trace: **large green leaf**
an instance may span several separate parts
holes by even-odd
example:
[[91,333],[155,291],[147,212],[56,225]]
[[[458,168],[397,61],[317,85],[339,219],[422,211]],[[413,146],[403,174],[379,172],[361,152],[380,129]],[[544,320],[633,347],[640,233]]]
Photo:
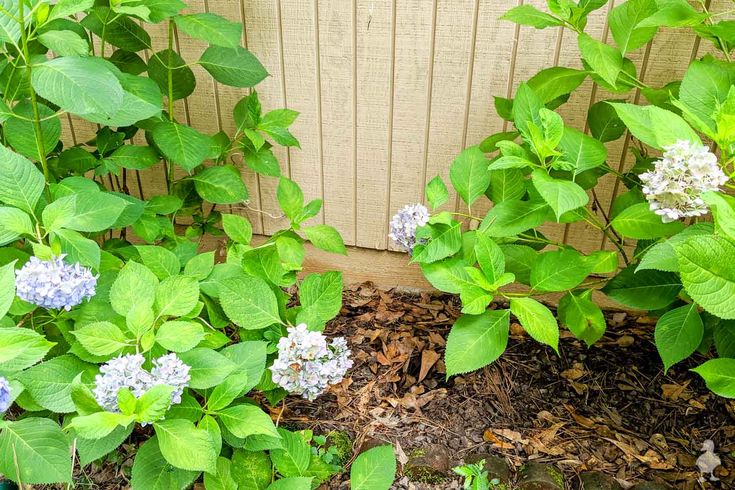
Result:
[[562,291],[572,289],[582,283],[593,270],[593,263],[584,256],[575,250],[567,248],[541,253],[535,262],[530,276],[532,288],[537,291]]
[[55,422],[46,418],[30,417],[21,420],[11,421],[6,421],[3,428],[0,432],[0,473],[14,477],[19,477],[23,484],[34,484],[71,483],[72,469],[70,448],[71,444],[67,436]]
[[94,5],[94,0],[59,0],[53,7],[47,21],[61,18],[85,11]]
[[205,160],[208,156],[211,143],[211,138],[199,132],[193,128],[173,122],[164,121],[159,123],[154,126],[152,133],[153,140],[167,159],[177,164],[187,171],[191,171]]
[[[148,66],[148,75],[158,86],[163,94],[169,95],[169,88],[173,100],[179,100],[187,97],[194,92],[196,85],[196,79],[194,73],[183,58],[175,51],[166,49],[158,52],[150,59]],[[169,87],[169,70],[171,79],[173,83]]]
[[300,323],[305,323],[312,329],[320,328],[339,313],[342,305],[342,294],[343,288],[342,273],[333,271],[320,274],[309,274],[302,280],[299,290],[299,298],[302,308],[298,313],[296,321]]
[[544,104],[546,104],[562,96],[573,92],[587,78],[587,71],[558,66],[542,70],[528,80],[527,84],[536,94]]
[[196,428],[192,422],[182,419],[172,419],[160,421],[154,424],[161,454],[172,466],[185,470],[214,472],[216,468],[216,460],[217,454],[212,441],[206,430]]
[[282,449],[276,449],[271,451],[271,459],[278,472],[284,476],[289,477],[306,476],[311,457],[311,450],[308,443],[298,434],[280,428],[278,432],[282,440]]
[[225,314],[236,324],[245,329],[260,329],[276,323],[281,323],[276,296],[264,280],[256,277],[242,276],[223,280],[220,284],[220,300]]
[[623,236],[636,239],[654,239],[671,236],[683,230],[685,225],[679,221],[664,223],[662,217],[651,211],[648,203],[637,203],[625,209],[616,216],[611,223],[612,227]]
[[735,319],[735,269],[735,244],[723,237],[711,235],[691,236],[685,241],[674,246],[679,260],[680,273],[682,282],[689,296],[707,311],[723,319]]
[[142,27],[129,17],[124,15],[118,15],[110,10],[108,7],[100,6],[96,6],[90,12],[81,22],[83,26],[98,36],[104,36],[107,42],[112,45],[129,52],[137,52],[146,49],[151,49],[152,45],[150,36]]
[[581,56],[594,72],[611,85],[615,85],[623,65],[623,56],[618,50],[600,41],[593,38],[587,34],[583,33],[578,35],[578,43]]
[[607,156],[607,149],[599,140],[591,137],[582,132],[570,127],[565,127],[559,146],[563,153],[566,161],[572,164],[574,168],[573,173],[577,175],[587,170],[596,168],[605,163]]
[[123,89],[123,102],[119,109],[111,116],[100,114],[86,114],[82,117],[88,120],[103,125],[118,127],[128,126],[144,119],[160,117],[162,98],[161,92],[155,82],[149,78],[120,72],[115,73]]
[[650,270],[635,272],[634,265],[625,269],[606,284],[602,291],[610,298],[628,307],[646,310],[655,310],[664,308],[674,302],[682,287],[677,275],[673,273]]
[[685,359],[695,352],[702,340],[704,333],[704,328],[702,320],[698,312],[696,304],[692,303],[669,311],[659,318],[655,331],[655,341],[657,349],[663,361],[666,372],[673,365]]
[[490,173],[488,169],[489,162],[482,151],[477,147],[471,147],[462,151],[454,161],[450,168],[450,179],[455,189],[459,195],[468,205],[472,205],[477,199],[484,194],[490,183]]
[[558,313],[560,321],[564,325],[579,339],[585,342],[589,348],[602,337],[606,329],[606,321],[604,315],[599,307],[590,299],[592,290],[588,290],[578,294],[569,291],[559,302]]
[[[15,260],[14,260],[0,267],[0,318],[3,318],[10,308],[16,295],[15,280]],[[7,345],[3,343],[0,346],[0,364],[8,360],[3,358],[7,356]],[[14,357],[21,352],[14,348],[10,348],[10,354]],[[20,329],[10,329],[10,332],[21,331]],[[28,330],[28,332],[37,333],[32,330]],[[3,333],[0,333],[0,337],[2,337]],[[4,355],[1,352],[6,351]]]
[[350,472],[350,485],[352,490],[388,490],[391,486],[395,477],[396,469],[396,459],[391,445],[380,446],[375,447],[359,455],[352,464]]
[[554,212],[558,221],[561,216],[565,213],[584,206],[589,202],[589,198],[585,190],[577,184],[568,180],[556,179],[548,175],[547,171],[540,169],[536,169],[532,175],[532,181],[534,186],[544,200]]
[[539,226],[549,219],[552,215],[550,207],[544,201],[531,201],[509,200],[497,204],[487,214],[480,227],[480,231],[485,233],[492,237],[510,237],[518,235],[532,228]]
[[[42,359],[55,344],[33,330],[24,328],[0,328],[0,372],[22,370],[31,366]],[[3,266],[0,279],[7,281],[9,275],[12,281],[13,263]],[[8,295],[3,292],[2,303],[7,306]],[[16,291],[13,286],[12,292]]]
[[77,262],[85,266],[98,270],[100,266],[101,252],[98,243],[91,239],[87,238],[75,231],[67,229],[55,230],[54,234],[57,239],[62,252],[66,255],[68,261],[73,263]]
[[156,276],[146,267],[134,261],[129,261],[121,270],[111,288],[110,293],[110,303],[115,312],[121,315],[125,316],[135,307],[141,308],[146,307],[151,308],[154,303],[156,290],[159,282]]
[[228,430],[237,437],[243,438],[255,435],[262,435],[274,437],[279,437],[279,433],[269,415],[256,405],[246,404],[232,406],[219,411],[218,414],[219,418]]
[[195,389],[206,389],[211,388],[219,384],[232,373],[234,372],[237,367],[235,363],[215,350],[208,348],[201,347],[179,354],[180,359],[191,368],[190,373],[191,379],[188,386]]
[[473,371],[481,368],[496,360],[505,350],[508,339],[510,314],[508,310],[488,310],[479,315],[463,315],[457,319],[450,332],[447,342],[445,359],[447,376]]
[[241,449],[235,449],[232,456],[232,475],[241,490],[264,490],[270,484],[272,476],[272,466],[269,456],[263,451],[248,451]]
[[230,48],[218,46],[210,46],[202,55],[198,63],[212,75],[215,80],[229,86],[246,88],[255,86],[269,74],[254,55],[242,47]]
[[96,367],[82,361],[70,353],[51,359],[30,368],[19,374],[18,378],[36,403],[43,408],[58,413],[73,413],[76,409],[71,397],[72,383],[79,373],[84,373],[83,377],[89,382]]
[[192,311],[196,305],[199,298],[199,285],[197,280],[193,277],[181,275],[176,275],[165,279],[157,286],[154,304],[155,312],[160,316],[183,316]]
[[60,139],[61,133],[61,123],[59,118],[52,109],[41,103],[37,105],[39,112],[41,132],[40,146],[35,131],[35,116],[30,101],[22,101],[13,108],[13,114],[18,117],[12,117],[4,123],[5,137],[8,143],[19,153],[33,160],[37,161],[41,159],[41,144],[43,150],[44,156],[54,151]]
[[510,304],[510,310],[517,319],[526,332],[533,338],[539,342],[551,346],[554,350],[558,352],[559,330],[557,322],[550,310],[545,306],[537,301],[529,297],[521,297],[511,299]]
[[133,490],[163,490],[184,489],[189,487],[201,472],[197,471],[189,471],[173,467],[161,454],[158,438],[154,437],[146,441],[138,448],[132,469],[131,486]]
[[233,204],[248,200],[248,192],[239,170],[232,165],[225,165],[223,166],[216,166],[207,168],[191,177],[194,182],[198,194],[205,200],[212,203],[221,204]]
[[43,175],[29,160],[1,145],[0,146],[0,201],[19,208],[32,215],[45,186],[45,180]]
[[[453,222],[449,224],[440,223],[428,225],[420,229],[417,233],[416,237],[419,242],[413,249],[412,262],[429,263],[441,260],[454,254],[460,249],[462,244],[461,227],[461,222]],[[426,243],[421,242],[426,239]]]
[[725,358],[712,359],[692,370],[702,376],[708,388],[718,395],[728,398],[735,398],[735,359]]
[[25,212],[17,208],[11,207],[0,206],[0,245],[4,245],[13,242],[23,235],[29,235],[33,236],[35,231],[29,215]]
[[34,89],[43,97],[68,112],[83,116],[87,114],[100,114],[111,117],[121,107],[123,100],[123,90],[109,63],[103,59],[91,57],[66,56],[50,60],[34,67],[31,81]]
[[657,9],[657,5],[655,0],[629,0],[614,7],[610,12],[608,19],[611,32],[614,40],[623,54],[638,49],[647,43],[653,38],[657,31],[657,27],[636,27],[640,22],[655,13]]
[[539,10],[535,7],[531,5],[519,5],[506,12],[501,19],[506,20],[520,24],[534,27],[538,29],[543,29],[547,27],[564,25],[561,20],[545,12]]
[[72,332],[80,343],[89,353],[99,356],[108,356],[124,348],[128,345],[128,340],[118,326],[108,321],[101,321],[88,324],[76,329]]
[[641,106],[633,104],[610,102],[633,136],[653,148],[660,149],[673,144],[680,140],[687,140],[701,144],[700,138],[682,118],[673,112],[654,106]]
[[679,92],[679,101],[693,114],[710,128],[714,134],[717,127],[714,119],[715,113],[723,102],[727,99],[731,86],[735,84],[735,70],[728,66],[716,63],[710,60],[695,60],[690,65],[682,81]]
[[178,28],[190,36],[204,41],[210,44],[230,48],[237,48],[240,44],[242,33],[242,25],[236,22],[232,22],[221,16],[210,13],[197,13],[186,15],[178,16],[174,18],[176,24]]
[[90,48],[88,42],[76,33],[70,30],[50,30],[40,34],[38,37],[39,42],[54,52],[57,56],[73,56],[77,55],[84,56],[89,54]]

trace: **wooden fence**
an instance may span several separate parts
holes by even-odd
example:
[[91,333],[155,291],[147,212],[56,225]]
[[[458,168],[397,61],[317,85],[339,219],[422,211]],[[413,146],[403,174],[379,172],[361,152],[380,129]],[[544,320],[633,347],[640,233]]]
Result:
[[[537,30],[498,20],[505,11],[523,2],[544,8],[544,0],[189,0],[189,11],[214,12],[245,24],[244,45],[258,56],[272,75],[257,87],[265,109],[288,107],[301,113],[292,130],[301,142],[301,149],[277,150],[283,172],[300,183],[308,198],[322,198],[325,206],[316,220],[336,226],[348,245],[375,250],[390,249],[386,226],[392,214],[406,203],[421,201],[425,183],[439,173],[447,180],[449,165],[462,148],[477,143],[490,134],[509,126],[493,111],[493,96],[513,97],[515,87],[541,69],[557,65],[580,67],[575,34],[561,29]],[[655,87],[682,76],[690,59],[702,55],[706,47],[684,31],[664,31],[650,44],[631,54],[641,79]],[[247,91],[217,84],[203,69],[194,67],[199,86],[193,96],[176,104],[177,118],[210,135],[220,130],[233,133],[232,107]],[[567,123],[584,130],[586,109],[597,100],[613,97],[587,81],[561,110]],[[548,226],[547,235],[589,251],[606,245],[598,233],[580,224]],[[253,206],[275,214],[275,181],[246,173]],[[608,41],[607,10],[615,5],[615,0],[590,17],[587,33],[599,39]],[[65,124],[73,142],[82,142],[94,134],[94,126],[71,117]],[[195,61],[206,46],[180,35],[175,46],[187,61]],[[624,169],[629,138],[608,144],[610,166]],[[597,192],[603,211],[608,209],[618,189],[613,179],[607,179]],[[265,214],[249,213],[257,233],[268,234],[280,225]],[[143,194],[163,189],[163,177],[157,172],[143,177]],[[156,50],[165,48],[165,25],[159,25],[151,32]],[[714,12],[726,10],[729,0],[706,0]],[[461,204],[454,195],[447,207],[461,209]],[[629,98],[639,100],[642,94],[635,92]]]

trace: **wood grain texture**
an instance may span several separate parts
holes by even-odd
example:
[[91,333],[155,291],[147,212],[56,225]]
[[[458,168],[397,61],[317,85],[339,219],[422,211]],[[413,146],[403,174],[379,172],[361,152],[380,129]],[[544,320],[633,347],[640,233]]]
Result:
[[[449,165],[463,148],[479,143],[487,135],[510,127],[493,110],[493,96],[513,97],[518,85],[542,69],[556,65],[580,68],[575,34],[569,30],[524,28],[498,18],[518,4],[531,4],[546,11],[544,0],[191,0],[186,12],[212,12],[244,24],[243,44],[259,58],[271,75],[257,87],[265,111],[285,107],[301,112],[292,129],[302,148],[274,148],[284,174],[302,185],[306,198],[323,198],[323,211],[309,223],[326,223],[337,227],[348,245],[377,250],[393,249],[387,237],[387,220],[406,203],[422,201],[425,182],[440,174],[448,184]],[[690,59],[712,52],[710,42],[698,42],[683,30],[663,29],[652,43],[629,54],[641,80],[655,88],[682,76]],[[176,102],[176,118],[207,134],[235,132],[231,109],[249,90],[218,85],[201,67],[193,66],[199,87],[189,99]],[[256,176],[248,169],[242,171],[252,197],[248,208],[236,209],[248,215],[257,233],[271,234],[283,225],[275,198],[277,179]],[[615,98],[646,103],[639,90],[625,95],[607,93],[587,80],[560,111],[568,125],[587,131],[586,110],[596,101]],[[610,246],[600,233],[586,224],[550,225],[543,228],[547,236],[587,251]],[[65,145],[81,144],[93,138],[97,126],[67,115],[63,121]],[[608,165],[622,171],[630,166],[630,136],[608,143]],[[586,31],[597,39],[612,43],[606,20],[608,11],[623,0],[614,0],[591,16]],[[620,188],[611,176],[603,178],[596,192],[599,203],[598,216],[603,220]],[[162,192],[166,185],[160,167],[141,173],[141,186],[146,197]],[[178,32],[175,47],[188,62],[196,61],[206,45]],[[149,27],[155,51],[166,47],[166,22]],[[729,0],[707,0],[711,12],[722,12],[731,7]],[[443,210],[467,210],[453,192]],[[369,261],[394,261],[388,252],[371,255]],[[488,211],[488,203],[473,207],[474,215]],[[136,175],[128,174],[129,188],[138,189]],[[139,134],[135,143],[145,143]]]

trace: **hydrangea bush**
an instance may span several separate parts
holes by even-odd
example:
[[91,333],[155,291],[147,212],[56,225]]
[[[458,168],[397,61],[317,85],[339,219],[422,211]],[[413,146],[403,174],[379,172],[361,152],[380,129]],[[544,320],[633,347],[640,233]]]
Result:
[[[446,351],[447,376],[479,369],[497,359],[506,350],[511,314],[532,338],[558,351],[561,326],[590,346],[605,333],[606,320],[592,293],[597,288],[611,300],[629,309],[644,310],[657,319],[655,342],[666,369],[697,352],[717,355],[694,369],[716,394],[735,398],[735,199],[730,195],[735,188],[735,65],[731,59],[735,41],[735,22],[726,13],[709,13],[705,1],[693,6],[685,0],[629,0],[613,5],[607,19],[613,43],[604,43],[585,33],[588,17],[607,5],[608,0],[548,0],[546,11],[528,4],[507,11],[503,19],[539,29],[564,27],[577,36],[582,69],[559,66],[546,68],[518,86],[513,100],[495,97],[497,114],[514,125],[510,131],[490,135],[478,145],[465,149],[450,166],[449,179],[463,206],[446,206],[451,194],[439,175],[426,185],[425,202],[433,209],[430,216],[421,204],[407,205],[390,222],[391,238],[410,253],[430,283],[442,291],[459,294],[463,309],[449,336]],[[691,62],[682,80],[673,80],[661,87],[648,86],[638,75],[636,65],[628,56],[651,42],[661,27],[699,35],[708,54]],[[590,106],[585,128],[567,125],[557,110],[588,77],[609,97]],[[544,235],[548,224],[581,224],[610,248],[586,253]],[[630,168],[622,173],[609,163],[608,148],[621,138],[629,138]],[[607,210],[595,190],[602,177],[618,179],[622,190]],[[556,317],[539,299],[551,292],[560,295]],[[508,306],[490,306],[493,299]]]
[[[299,146],[289,129],[298,113],[283,108],[264,112],[253,87],[268,75],[256,57],[241,46],[242,26],[212,13],[181,14],[186,5],[180,0],[138,0],[118,2],[8,0],[0,4],[0,40],[4,45],[0,66],[0,355],[0,475],[23,484],[72,483],[76,464],[86,465],[116,450],[135,431],[135,441],[144,440],[135,457],[129,482],[134,490],[186,488],[199,479],[207,489],[268,488],[311,489],[340,470],[307,432],[292,432],[276,425],[262,405],[279,403],[290,391],[313,399],[344,376],[351,363],[344,339],[328,343],[320,331],[341,309],[342,277],[337,271],[300,276],[307,242],[329,252],[345,254],[345,246],[334,227],[307,222],[320,212],[321,200],[306,202],[298,184],[282,176],[272,146]],[[174,102],[192,94],[196,84],[192,64],[199,64],[220,84],[242,88],[245,95],[233,109],[236,134],[204,134],[178,121]],[[248,206],[248,191],[242,177],[243,170],[278,180],[277,200],[289,225],[267,239],[254,239],[250,221],[232,209]],[[61,118],[70,114],[99,125],[94,139],[71,146],[62,143]],[[166,178],[167,193],[140,199],[129,193],[133,173],[145,180],[155,173]],[[176,33],[209,43],[199,60],[185,60],[172,48]],[[161,23],[168,27],[168,48],[156,52],[144,25]],[[199,251],[204,234],[221,237],[225,253]],[[243,166],[232,162],[235,152],[243,157]],[[298,289],[298,302],[286,291]]]

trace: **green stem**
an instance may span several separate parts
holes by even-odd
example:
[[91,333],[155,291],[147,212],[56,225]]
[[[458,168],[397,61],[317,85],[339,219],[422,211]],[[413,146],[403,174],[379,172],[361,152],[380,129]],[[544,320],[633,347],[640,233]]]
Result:
[[[173,19],[169,19],[168,26],[168,63],[166,64],[167,74],[167,85],[168,91],[167,95],[168,103],[168,113],[170,122],[174,122],[174,109],[173,86],[173,72],[172,68],[173,62],[174,23]],[[172,189],[174,180],[174,168],[173,163],[169,159],[167,162],[167,187],[170,193]]]
[[599,229],[617,249],[621,255],[627,267],[630,263],[629,259],[622,245],[616,236],[611,233],[608,227],[599,222],[598,217],[587,208],[585,210],[591,219],[585,218],[585,221],[594,227]]
[[[45,193],[49,203],[52,199],[49,186],[49,174],[48,163],[44,146],[43,135],[41,124],[41,118],[35,91],[30,89],[30,99],[34,118],[33,123],[37,149],[45,180]],[[28,73],[28,79],[32,78],[32,65],[28,46],[28,42],[25,22],[24,1],[19,1],[19,11],[22,49],[25,60]]]

